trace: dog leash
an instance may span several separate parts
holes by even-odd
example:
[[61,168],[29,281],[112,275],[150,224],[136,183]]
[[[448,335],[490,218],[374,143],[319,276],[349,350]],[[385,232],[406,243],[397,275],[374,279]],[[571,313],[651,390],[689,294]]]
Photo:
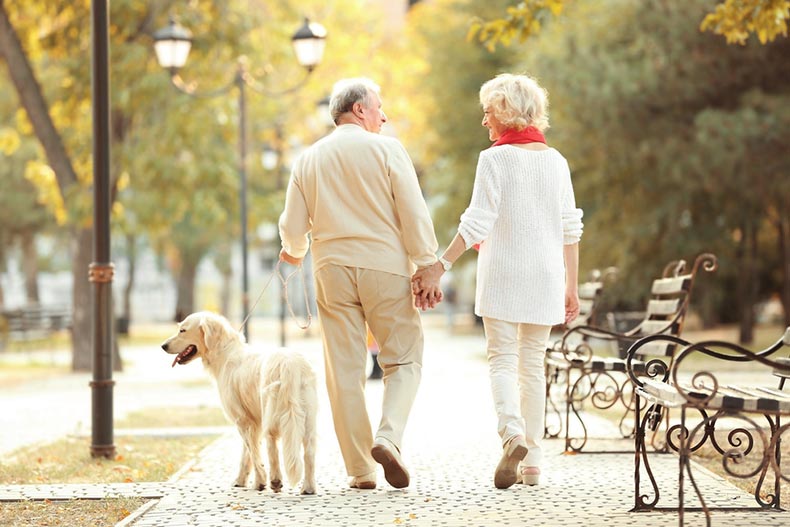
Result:
[[[258,296],[253,304],[250,308],[238,331],[242,332],[250,318],[255,308],[275,276],[280,280],[282,287],[281,294],[287,305],[292,318],[300,329],[305,330],[310,327],[312,319],[312,315],[305,285],[304,267],[301,264],[285,278],[281,270],[282,261],[278,261],[272,273]],[[302,287],[306,309],[306,321],[304,326],[297,317],[289,300],[288,295],[288,281],[299,271],[301,271]]]

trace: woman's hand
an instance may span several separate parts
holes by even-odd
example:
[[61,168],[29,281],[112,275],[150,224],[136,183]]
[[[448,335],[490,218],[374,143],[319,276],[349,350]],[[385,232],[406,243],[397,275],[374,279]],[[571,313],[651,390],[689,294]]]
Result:
[[578,317],[580,309],[579,297],[578,296],[578,291],[574,289],[575,290],[566,290],[565,297],[565,324],[567,325]]

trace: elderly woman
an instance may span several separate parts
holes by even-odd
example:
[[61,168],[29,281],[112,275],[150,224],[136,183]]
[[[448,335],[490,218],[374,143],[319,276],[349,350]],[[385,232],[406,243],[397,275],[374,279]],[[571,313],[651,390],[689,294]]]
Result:
[[494,144],[480,154],[470,204],[461,217],[458,233],[437,263],[419,270],[412,279],[416,306],[426,308],[436,301],[427,292],[464,252],[472,246],[479,247],[475,312],[484,322],[491,385],[503,450],[494,478],[495,487],[505,489],[517,482],[534,485],[539,483],[545,400],[544,356],[551,326],[575,319],[579,310],[577,287],[578,245],[582,232],[582,211],[576,207],[568,163],[558,151],[548,146],[542,132],[548,128],[547,93],[532,78],[522,75],[502,74],[485,83],[479,92],[484,115],[482,123]]

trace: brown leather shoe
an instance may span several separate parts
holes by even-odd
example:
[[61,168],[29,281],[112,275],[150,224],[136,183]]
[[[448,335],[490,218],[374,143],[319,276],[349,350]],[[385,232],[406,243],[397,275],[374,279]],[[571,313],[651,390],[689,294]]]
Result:
[[410,479],[408,471],[403,463],[398,450],[389,440],[382,438],[377,438],[374,442],[371,452],[373,459],[383,466],[386,480],[389,484],[396,488],[404,488],[409,485]]
[[520,476],[517,472],[519,462],[527,455],[528,451],[524,437],[519,435],[512,438],[504,445],[502,457],[495,471],[494,482],[497,489],[506,489],[516,483]]

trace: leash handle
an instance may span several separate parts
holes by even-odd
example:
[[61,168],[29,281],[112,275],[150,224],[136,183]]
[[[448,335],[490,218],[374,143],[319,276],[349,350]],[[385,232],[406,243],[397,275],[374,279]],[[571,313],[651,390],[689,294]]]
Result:
[[[239,329],[240,334],[244,330],[255,308],[260,301],[264,293],[276,275],[282,284],[282,290],[281,294],[287,305],[292,318],[300,329],[305,330],[310,327],[312,320],[312,315],[308,298],[303,265],[301,264],[285,278],[283,275],[281,269],[282,260],[279,260],[260,293],[246,315]],[[301,271],[302,286],[307,315],[306,323],[303,325],[298,319],[288,298],[288,291],[287,293],[288,282],[294,275],[297,271]]]
[[[288,307],[289,311],[291,317],[300,329],[305,330],[310,327],[312,320],[312,315],[308,298],[303,265],[301,264],[286,277],[284,277],[278,264],[275,270],[282,285],[281,295]],[[288,283],[290,280],[298,271],[301,271],[302,287],[306,311],[306,321],[304,325],[301,322],[297,317],[289,300],[288,293]]]

